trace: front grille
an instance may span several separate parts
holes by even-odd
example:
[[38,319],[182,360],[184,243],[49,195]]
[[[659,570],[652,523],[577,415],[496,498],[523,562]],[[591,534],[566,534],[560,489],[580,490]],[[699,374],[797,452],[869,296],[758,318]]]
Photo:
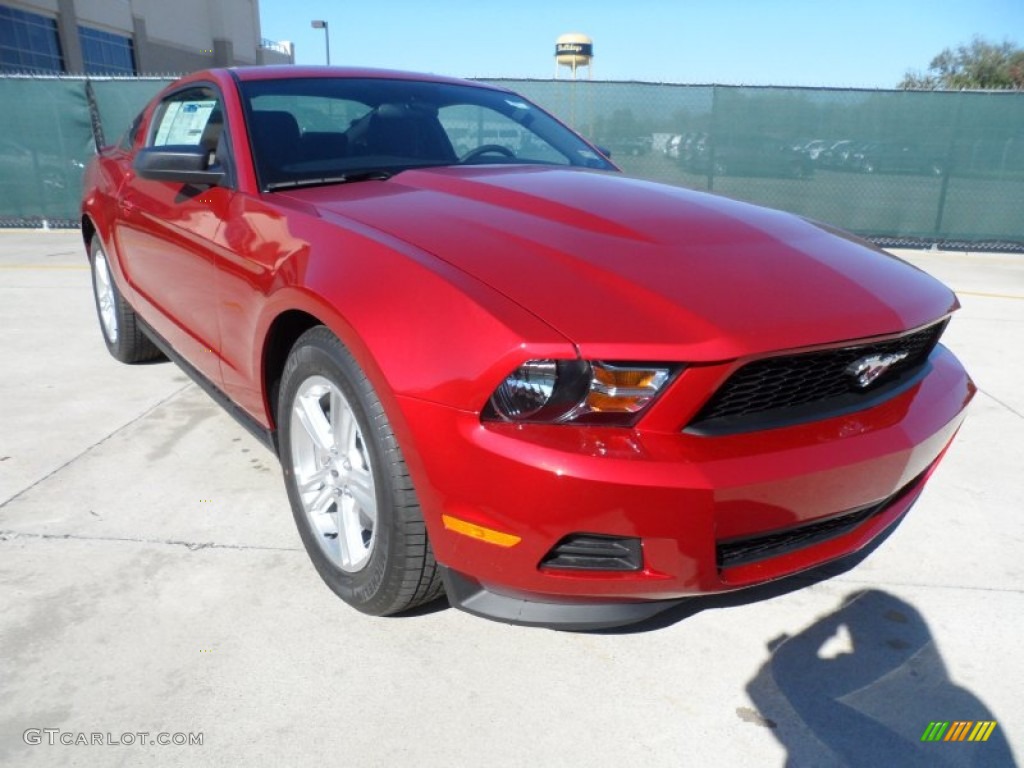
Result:
[[[703,407],[686,429],[699,433],[718,433],[779,426],[821,418],[869,405],[911,379],[921,370],[938,341],[946,325],[945,321],[892,340],[762,359],[747,364],[735,371]],[[858,386],[856,378],[847,371],[852,364],[866,357],[902,352],[908,354],[866,387]]]
[[564,537],[541,561],[541,566],[545,568],[576,570],[634,571],[641,570],[643,560],[640,538],[624,537],[612,537],[603,535],[578,533]]
[[717,562],[719,569],[743,565],[784,554],[832,539],[847,533],[913,492],[920,490],[921,482],[927,473],[927,469],[889,497],[871,505],[844,512],[832,517],[781,531],[720,541],[716,548]]

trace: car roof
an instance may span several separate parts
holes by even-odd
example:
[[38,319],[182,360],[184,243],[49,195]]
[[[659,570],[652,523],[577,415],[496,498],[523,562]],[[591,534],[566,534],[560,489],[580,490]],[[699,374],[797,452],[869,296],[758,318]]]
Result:
[[504,90],[487,84],[456,78],[431,74],[394,70],[350,67],[293,65],[269,65],[265,66],[255,66],[233,67],[228,70],[241,81],[317,78],[369,78],[431,82],[467,85]]

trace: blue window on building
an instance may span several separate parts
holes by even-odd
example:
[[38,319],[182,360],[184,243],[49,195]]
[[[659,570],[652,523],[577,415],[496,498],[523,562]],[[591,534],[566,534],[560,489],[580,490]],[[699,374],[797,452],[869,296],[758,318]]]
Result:
[[29,72],[58,73],[64,70],[56,19],[0,5],[0,71],[9,72]]
[[130,75],[135,74],[133,46],[131,38],[95,29],[79,26],[79,34],[83,57],[85,74]]

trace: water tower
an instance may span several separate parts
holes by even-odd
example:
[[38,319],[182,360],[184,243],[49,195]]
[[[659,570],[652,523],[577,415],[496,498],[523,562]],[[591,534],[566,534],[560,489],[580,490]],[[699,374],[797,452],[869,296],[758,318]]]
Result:
[[582,67],[587,67],[587,75],[589,80],[591,75],[591,63],[593,56],[593,41],[589,36],[578,33],[568,33],[557,37],[555,56],[556,63],[555,76],[557,80],[560,66],[571,68],[573,80],[577,78],[577,68]]

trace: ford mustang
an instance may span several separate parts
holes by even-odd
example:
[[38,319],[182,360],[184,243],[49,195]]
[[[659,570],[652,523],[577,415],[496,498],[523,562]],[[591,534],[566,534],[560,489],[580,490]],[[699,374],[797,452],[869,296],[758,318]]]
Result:
[[637,622],[694,595],[738,589],[796,573],[861,550],[901,519],[917,498],[964,418],[975,385],[939,338],[958,304],[953,292],[911,265],[827,225],[720,197],[624,177],[602,152],[525,98],[502,88],[446,78],[385,71],[306,67],[266,67],[200,71],[169,86],[146,107],[117,145],[104,148],[86,172],[81,222],[102,336],[112,357],[127,364],[165,356],[175,361],[279,457],[298,533],[322,580],[350,605],[373,616],[398,613],[442,596],[469,613],[514,623],[581,629]]

